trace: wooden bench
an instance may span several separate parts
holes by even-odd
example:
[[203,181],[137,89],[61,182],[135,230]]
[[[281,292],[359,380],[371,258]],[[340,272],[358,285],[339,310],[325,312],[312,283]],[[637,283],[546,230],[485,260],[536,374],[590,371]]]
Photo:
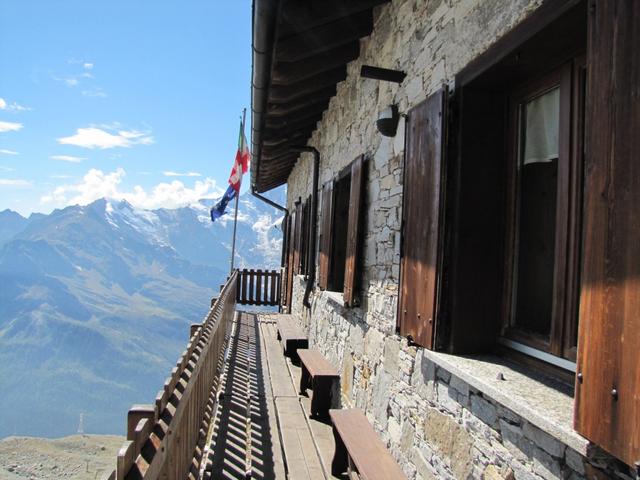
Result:
[[330,408],[339,408],[340,404],[340,386],[339,382],[340,376],[338,370],[331,365],[325,357],[318,350],[302,349],[297,350],[301,365],[300,394],[305,396],[307,388],[311,388],[313,392],[311,399],[311,417],[326,417]]
[[308,348],[308,338],[307,336],[298,325],[297,321],[293,315],[278,315],[276,322],[277,322],[277,338],[282,343],[284,354],[290,356],[293,361],[297,363],[299,359],[296,350]]
[[332,422],[336,448],[331,468],[333,476],[338,477],[347,470],[350,478],[359,478],[363,480],[406,479],[404,474],[389,452],[385,447],[367,419],[361,409],[355,409],[330,410],[330,417]]

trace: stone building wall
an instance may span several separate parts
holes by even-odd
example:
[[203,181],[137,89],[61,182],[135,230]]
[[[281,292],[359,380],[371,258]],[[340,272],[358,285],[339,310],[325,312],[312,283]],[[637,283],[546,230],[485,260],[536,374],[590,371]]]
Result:
[[[399,278],[404,128],[402,121],[394,138],[381,137],[373,125],[379,111],[394,103],[404,113],[454,78],[457,72],[543,3],[539,0],[395,0],[375,10],[373,35],[362,40],[360,58],[349,64],[347,79],[340,84],[309,143],[320,151],[320,186],[361,154],[365,154],[370,162],[367,179],[366,224],[361,277],[362,303],[358,308],[343,308],[340,293],[313,291],[311,312],[301,305],[306,282],[299,275],[294,281],[292,308],[309,330],[312,347],[319,349],[341,372],[343,405],[362,408],[410,479],[516,478],[527,479],[631,478],[627,469],[574,434],[563,439],[542,430],[531,419],[517,413],[458,376],[440,362],[436,354],[409,345],[395,333]],[[303,154],[288,179],[288,206],[311,193],[312,156]],[[407,71],[408,76],[401,85],[360,78],[359,71],[363,63]]]

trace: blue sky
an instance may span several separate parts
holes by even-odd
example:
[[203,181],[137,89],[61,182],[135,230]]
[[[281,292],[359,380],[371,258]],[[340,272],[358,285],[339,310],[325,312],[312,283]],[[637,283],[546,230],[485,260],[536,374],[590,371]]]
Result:
[[[103,195],[126,199],[142,208],[173,207],[204,197],[210,197],[225,189],[237,146],[237,134],[242,108],[250,109],[251,33],[251,0],[182,0],[0,0],[0,210],[7,208],[23,213],[46,212],[71,204],[86,203]],[[246,177],[243,190],[249,185]]]

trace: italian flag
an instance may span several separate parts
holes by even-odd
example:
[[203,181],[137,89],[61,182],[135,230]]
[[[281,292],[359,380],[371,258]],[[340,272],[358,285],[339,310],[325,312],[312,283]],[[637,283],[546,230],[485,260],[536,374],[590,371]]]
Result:
[[247,172],[250,161],[250,154],[244,132],[244,122],[241,120],[238,142],[238,149],[235,158],[235,162],[228,181],[235,191],[239,194],[243,174]]

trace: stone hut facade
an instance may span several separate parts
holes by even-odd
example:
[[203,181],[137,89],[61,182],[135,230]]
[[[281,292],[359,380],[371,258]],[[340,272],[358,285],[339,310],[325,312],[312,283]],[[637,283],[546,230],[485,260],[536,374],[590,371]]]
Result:
[[[372,31],[360,39],[357,57],[346,63],[346,72],[304,143],[320,152],[316,219],[308,213],[302,234],[290,238],[284,256],[291,282],[286,308],[308,329],[311,347],[320,350],[341,373],[342,405],[361,408],[410,479],[525,479],[638,478],[634,468],[615,443],[593,442],[577,431],[574,424],[576,356],[556,355],[562,360],[551,361],[553,369],[567,371],[559,377],[534,363],[503,354],[506,343],[490,348],[482,330],[469,329],[469,336],[477,335],[482,346],[473,352],[473,337],[458,349],[451,333],[441,341],[437,325],[431,347],[407,335],[400,324],[404,230],[411,219],[404,216],[407,146],[411,141],[408,123],[415,108],[444,90],[448,144],[453,136],[465,138],[455,126],[465,114],[465,103],[455,96],[474,81],[491,82],[490,65],[516,58],[522,44],[522,61],[527,62],[528,42],[540,42],[542,50],[551,46],[535,35],[548,29],[577,38],[557,38],[558,49],[578,45],[571,58],[584,58],[594,27],[589,23],[609,2],[521,0],[394,0],[371,7]],[[358,256],[354,270],[356,302],[346,307],[343,289],[320,288],[324,204],[323,187],[336,179],[359,157],[365,160]],[[285,175],[289,213],[313,196],[314,159],[308,153],[297,153]],[[455,220],[450,220],[451,178],[464,183],[452,157],[465,148],[458,143],[457,149],[446,148],[447,177],[441,176],[441,200],[446,190],[447,200],[442,202],[439,244],[446,253],[448,242],[456,243]],[[436,319],[441,325],[456,314],[445,307],[455,296],[455,275],[448,276],[447,252],[439,264]],[[375,125],[380,113],[393,104],[401,114],[395,136],[382,136]],[[361,68],[367,64],[406,73],[401,83],[362,77]],[[530,67],[527,73],[533,80],[555,67],[553,59]],[[306,250],[306,267],[292,266],[288,251]],[[631,91],[638,93],[638,57],[626,71],[633,76]],[[621,0],[615,8],[626,9],[637,27],[639,9]],[[348,214],[333,219],[333,229],[348,229]],[[252,171],[252,180],[260,191],[260,180],[266,170]],[[477,119],[478,135],[488,134],[481,129],[482,118],[492,122],[492,112]],[[418,285],[408,294],[418,297],[431,294]],[[513,80],[508,86],[496,81],[496,89],[506,90],[523,83]],[[310,274],[313,283],[306,307],[304,298]],[[268,163],[264,152],[255,159],[261,168]],[[469,300],[470,310],[483,308],[478,300]],[[535,361],[544,363],[549,354],[533,355]],[[254,124],[254,137],[259,129],[265,138],[266,127]],[[492,249],[486,254],[500,259],[501,253]],[[585,24],[575,27],[573,18],[580,18]],[[587,306],[583,298],[580,303],[582,316]],[[626,200],[638,197],[635,189]],[[638,440],[628,440],[638,450]],[[481,153],[477,161],[487,162]],[[609,14],[618,19],[622,12]],[[310,270],[310,261],[319,267]],[[527,350],[517,353],[527,358]]]

